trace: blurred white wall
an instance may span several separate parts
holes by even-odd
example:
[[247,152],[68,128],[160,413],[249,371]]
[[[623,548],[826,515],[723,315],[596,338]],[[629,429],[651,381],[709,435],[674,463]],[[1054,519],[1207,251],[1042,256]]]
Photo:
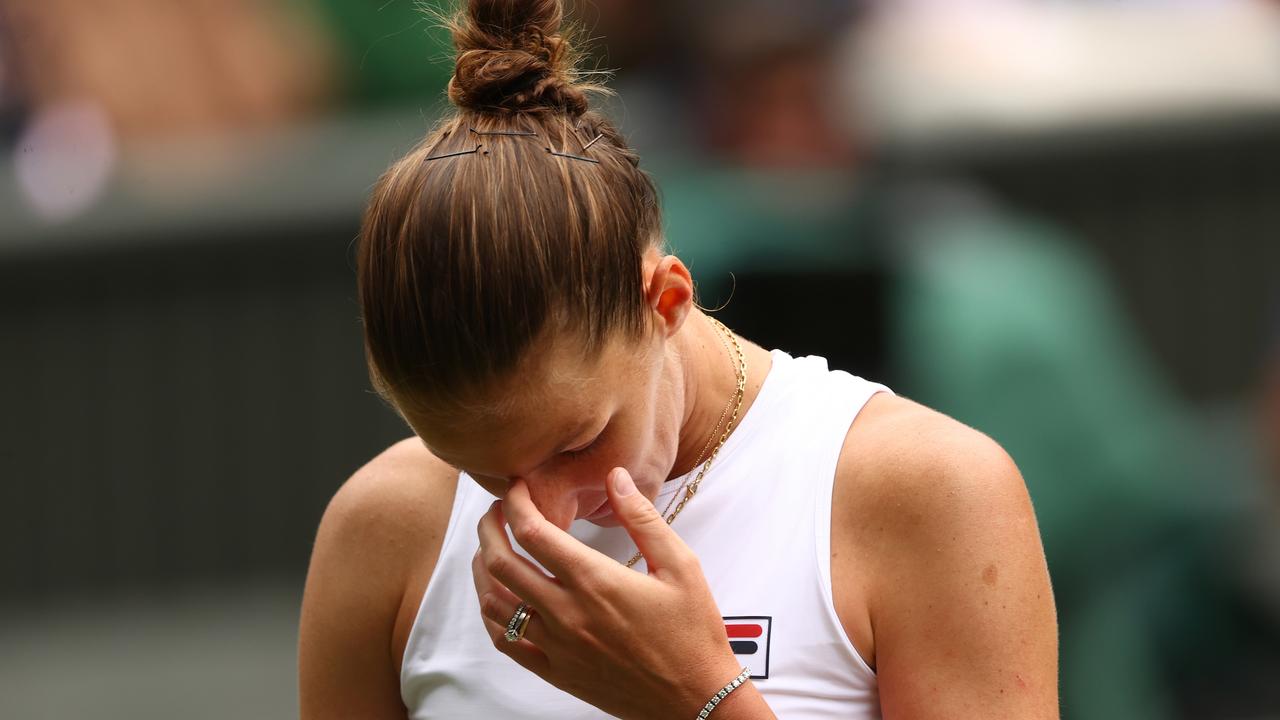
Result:
[[904,0],[883,4],[849,44],[843,59],[850,85],[845,93],[857,125],[885,139],[903,141],[951,136],[1028,134],[1157,122],[1163,123],[1263,113],[1280,113],[1280,6],[1255,0],[1077,3],[1016,0]]

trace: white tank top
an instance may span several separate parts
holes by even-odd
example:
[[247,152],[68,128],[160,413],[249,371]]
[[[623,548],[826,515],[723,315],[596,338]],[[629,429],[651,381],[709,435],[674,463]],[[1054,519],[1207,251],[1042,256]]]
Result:
[[[830,569],[830,527],[833,480],[839,454],[852,421],[873,394],[888,388],[828,367],[821,357],[797,358],[774,349],[773,364],[756,399],[720,451],[713,466],[673,527],[697,554],[740,663],[750,669],[756,686],[781,720],[859,720],[880,718],[876,676],[855,650],[838,619],[832,600]],[[484,629],[471,575],[471,561],[479,545],[475,527],[494,498],[464,474],[459,483],[439,558],[408,638],[401,673],[401,695],[412,719],[595,720],[612,717],[549,684],[497,651]],[[580,520],[569,528],[573,537],[624,563],[635,550],[623,528],[602,528]],[[683,482],[681,477],[666,482],[655,504],[662,509]],[[643,559],[634,568],[644,572]]]

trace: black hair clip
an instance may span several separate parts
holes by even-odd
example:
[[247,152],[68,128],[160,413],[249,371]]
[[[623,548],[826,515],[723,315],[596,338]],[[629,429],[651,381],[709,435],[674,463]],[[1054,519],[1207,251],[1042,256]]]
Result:
[[[481,131],[469,126],[469,132],[479,136],[491,135],[514,136],[538,136],[534,131],[506,131],[502,130],[488,131]],[[598,164],[600,164],[600,160],[580,155],[556,151],[547,146],[546,150],[549,154],[559,157]],[[433,160],[478,153],[482,145],[479,144],[472,150],[454,152],[426,158],[424,162]],[[586,151],[603,137],[602,133],[583,146],[582,153]]]
[[473,127],[469,127],[469,131],[474,134],[483,136],[488,135],[519,136],[536,136],[536,133],[532,131],[481,131],[477,130]]
[[[423,162],[459,156],[479,153],[480,149],[483,145],[477,144],[475,148],[471,150],[453,152],[435,156],[424,158]],[[486,155],[489,151],[485,151]]]
[[600,164],[600,161],[596,159],[573,154],[554,151],[549,146],[545,149],[549,154],[560,157],[599,164]]

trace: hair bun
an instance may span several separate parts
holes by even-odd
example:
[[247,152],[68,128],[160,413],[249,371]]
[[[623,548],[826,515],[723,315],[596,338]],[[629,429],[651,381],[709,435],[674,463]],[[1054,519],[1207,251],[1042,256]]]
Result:
[[469,0],[467,8],[455,15],[450,25],[456,50],[455,71],[448,87],[449,99],[461,109],[479,112],[507,113],[546,110],[562,111],[574,116],[586,113],[588,106],[584,88],[576,83],[575,57],[568,41],[561,36],[563,9],[560,0]]

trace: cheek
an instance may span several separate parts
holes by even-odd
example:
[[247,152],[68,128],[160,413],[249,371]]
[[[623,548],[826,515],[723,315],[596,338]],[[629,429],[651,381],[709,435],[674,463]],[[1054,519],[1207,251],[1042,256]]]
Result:
[[660,485],[665,481],[676,459],[681,421],[681,408],[674,400],[674,393],[665,381],[660,378],[654,381],[639,407],[643,408],[642,414],[637,420],[638,426],[634,435],[634,453],[632,460],[635,471],[644,473],[650,481]]
[[601,487],[609,472],[616,467],[624,467],[635,476],[649,473],[653,446],[647,424],[637,425],[630,424],[642,419],[634,418],[625,427],[619,426],[611,440],[590,456],[572,464],[567,470],[574,475],[574,485]]
[[657,461],[673,463],[678,443],[680,424],[680,409],[672,402],[668,394],[656,393],[648,420],[647,440]]
[[639,422],[625,449],[619,449],[617,459],[605,471],[619,465],[626,467],[635,475],[638,482],[659,486],[664,482],[674,462],[677,446],[679,423],[662,408],[655,409],[651,408]]

